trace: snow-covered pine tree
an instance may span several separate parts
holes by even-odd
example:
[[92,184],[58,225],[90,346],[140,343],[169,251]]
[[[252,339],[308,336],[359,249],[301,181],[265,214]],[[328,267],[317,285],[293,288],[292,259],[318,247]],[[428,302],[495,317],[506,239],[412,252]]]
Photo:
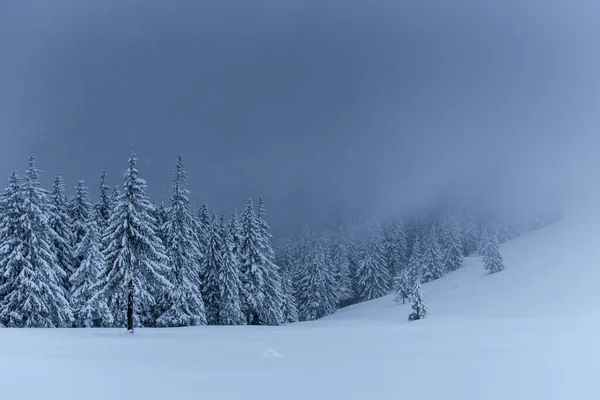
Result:
[[0,201],[0,208],[3,212],[0,228],[1,251],[0,256],[0,274],[2,281],[0,288],[0,324],[9,327],[64,327],[70,325],[72,318],[72,312],[68,300],[68,296],[62,284],[66,274],[60,265],[54,251],[53,232],[49,225],[49,217],[51,206],[47,191],[41,188],[38,178],[40,171],[35,168],[35,157],[31,157],[25,177],[21,184],[16,171],[12,174],[7,188]]
[[225,225],[224,217],[222,215],[219,228],[222,241],[222,254],[220,267],[218,273],[220,293],[219,298],[219,302],[218,325],[242,325],[247,323],[241,308],[241,302],[239,290],[241,283],[239,277],[239,270],[237,258],[235,252],[234,238],[236,226],[233,215],[229,226]]
[[359,297],[364,300],[370,300],[383,296],[388,293],[389,285],[389,278],[384,256],[383,249],[381,243],[382,239],[382,235],[379,228],[375,228],[364,249],[361,254],[358,267],[357,274],[358,281]]
[[138,176],[136,153],[132,152],[129,159],[129,165],[124,177],[123,193],[119,197],[107,228],[104,242],[108,244],[104,252],[107,266],[100,276],[100,293],[106,301],[113,315],[115,327],[125,326],[133,333],[133,327],[151,324],[150,312],[156,301],[166,290],[173,289],[173,285],[165,278],[169,261],[164,248],[154,229],[156,222],[152,216],[152,205],[145,194],[146,182]]
[[209,213],[208,207],[206,202],[204,202],[198,211],[198,214],[196,219],[197,231],[197,235],[199,239],[200,243],[200,249],[203,254],[206,246],[208,230],[210,226],[211,221],[211,217]]
[[113,205],[111,201],[110,187],[106,184],[107,175],[107,171],[103,170],[101,174],[100,183],[99,190],[100,188],[100,194],[99,201],[95,204],[94,209],[96,213],[96,217],[100,231],[101,232],[103,231],[108,223]]
[[490,274],[499,272],[504,269],[503,260],[499,248],[497,236],[492,226],[483,230],[482,241],[480,252],[483,259],[484,269],[488,271]]
[[214,213],[206,229],[206,245],[203,260],[201,267],[202,285],[202,291],[208,325],[219,325],[220,318],[219,314],[220,310],[221,299],[220,295],[221,291],[219,275],[222,262],[222,239],[220,235],[218,223]]
[[437,229],[435,225],[431,225],[426,234],[423,244],[423,271],[422,282],[427,282],[438,279],[443,275],[443,266],[438,239]]
[[401,268],[402,268],[402,259],[403,257],[402,250],[397,231],[397,225],[393,223],[384,224],[383,233],[383,241],[382,245],[384,254],[385,265],[388,271],[388,275],[390,279],[389,286],[391,287],[393,283],[394,277],[398,276]]
[[266,213],[265,204],[263,198],[259,197],[256,219],[259,233],[259,250],[263,259],[263,266],[265,273],[265,281],[264,301],[259,311],[259,315],[262,325],[280,325],[283,321],[282,307],[283,305],[283,298],[281,277],[279,268],[275,263],[275,254],[270,242],[271,237],[270,228],[266,220]]
[[156,322],[157,326],[166,327],[206,325],[207,321],[205,309],[201,291],[202,283],[200,279],[200,252],[195,223],[190,210],[190,195],[187,185],[187,177],[181,155],[179,156],[175,172],[173,176],[173,189],[168,217],[164,227],[166,253],[170,261],[170,266],[167,277],[174,287],[167,294],[162,297],[161,305],[161,313]]
[[426,317],[427,313],[427,308],[423,298],[423,294],[422,292],[421,285],[417,282],[415,285],[413,290],[411,294],[412,306],[412,312],[409,316],[409,321],[413,321],[422,319]]
[[394,301],[405,303],[407,299],[409,299],[413,286],[411,286],[411,280],[408,268],[403,268],[396,277],[394,283],[395,297]]
[[249,199],[243,211],[241,218],[241,229],[240,233],[241,237],[240,252],[240,277],[243,288],[242,309],[244,313],[248,324],[253,325],[261,325],[260,314],[265,298],[265,290],[266,272],[264,266],[264,258],[260,251],[260,236],[258,224],[255,217],[253,203],[251,199]]
[[[75,191],[75,196],[71,199],[70,206],[71,227],[72,235],[72,245],[73,249],[77,248],[86,234],[86,230],[90,220],[93,217],[92,212],[92,206],[89,200],[89,195],[87,187],[85,185],[84,181],[79,181],[76,186]],[[82,260],[78,259],[75,264],[79,265]]]
[[98,276],[105,266],[105,261],[104,256],[101,251],[101,235],[96,220],[92,217],[85,228],[85,235],[75,250],[76,259],[81,261],[74,273],[70,276],[71,290],[71,302],[74,314],[74,322],[76,327],[88,327],[110,326],[112,320],[112,316],[106,302],[102,298],[95,296],[98,286]]
[[299,314],[297,304],[297,300],[294,294],[294,286],[292,280],[293,275],[288,266],[288,267],[281,270],[282,286],[282,310],[283,322],[287,323],[291,323],[299,321]]
[[408,264],[407,268],[408,276],[411,288],[414,287],[415,283],[422,281],[423,271],[423,267],[424,263],[423,258],[423,249],[421,244],[422,240],[419,236],[415,236],[414,242]]
[[326,263],[325,250],[319,239],[311,247],[310,255],[302,269],[303,275],[299,283],[298,298],[299,302],[298,307],[300,321],[306,321],[314,320],[336,312],[337,296],[334,277],[330,268]]
[[331,261],[334,274],[335,285],[339,304],[341,306],[348,304],[355,296],[352,290],[352,280],[348,257],[348,249],[344,239],[340,232],[336,232],[331,239],[330,259]]
[[164,246],[166,242],[165,225],[169,218],[169,211],[165,208],[164,203],[161,202],[154,210],[154,217],[156,221],[156,226],[155,231],[157,235],[161,240]]
[[69,276],[73,273],[76,267],[75,263],[75,259],[73,255],[71,223],[68,211],[68,201],[65,194],[63,180],[60,174],[56,174],[51,195],[51,209],[49,223],[53,232],[53,244],[55,253],[60,266],[65,273],[62,279],[62,284],[66,292],[70,287]]
[[444,263],[444,272],[447,273],[456,270],[462,266],[463,262],[463,244],[461,240],[456,219],[452,216],[448,216],[444,225],[444,230],[442,247],[442,251]]
[[461,223],[460,223],[462,232],[461,233],[462,240],[463,254],[465,257],[477,251],[479,246],[478,245],[478,238],[477,225],[475,217],[473,208],[471,206],[462,212],[461,218]]

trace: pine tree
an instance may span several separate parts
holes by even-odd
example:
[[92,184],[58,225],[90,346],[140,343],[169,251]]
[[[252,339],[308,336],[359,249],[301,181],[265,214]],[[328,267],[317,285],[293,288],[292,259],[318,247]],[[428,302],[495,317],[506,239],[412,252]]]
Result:
[[254,210],[252,201],[250,198],[241,216],[241,223],[240,264],[240,277],[243,289],[242,308],[248,324],[255,325],[261,324],[260,315],[265,299],[265,290],[266,272],[264,268],[264,258],[260,251],[260,245],[259,228],[254,214]]
[[262,264],[265,272],[265,278],[264,282],[265,286],[264,297],[264,301],[260,310],[260,316],[261,324],[268,325],[280,325],[283,321],[282,307],[283,305],[283,298],[281,276],[279,271],[279,267],[275,264],[275,255],[270,243],[271,236],[270,232],[270,228],[266,220],[265,204],[261,196],[259,200],[256,217],[258,229],[259,245],[259,250],[262,256],[263,260]]
[[438,279],[443,275],[443,267],[440,249],[438,240],[436,227],[431,225],[425,237],[423,252],[423,271],[422,282],[427,282]]
[[453,217],[449,217],[444,227],[444,238],[442,251],[444,262],[444,272],[447,273],[456,270],[462,266],[463,262],[462,244],[455,219]]
[[119,197],[109,223],[104,241],[109,246],[103,251],[108,265],[100,276],[100,292],[112,312],[115,326],[126,326],[132,333],[134,327],[152,323],[150,312],[156,301],[166,290],[173,289],[173,285],[165,278],[168,262],[163,245],[154,230],[156,222],[152,216],[152,205],[145,194],[146,182],[138,177],[137,160],[135,155],[132,151],[129,161],[129,166],[125,174],[123,192]]
[[233,215],[229,226],[225,226],[224,218],[222,215],[220,223],[220,232],[222,239],[222,251],[221,262],[218,275],[220,292],[219,299],[219,325],[241,325],[247,323],[242,310],[239,289],[241,285],[237,258],[235,252],[234,238],[236,227]]
[[8,187],[2,196],[0,208],[3,212],[0,228],[1,251],[0,256],[0,274],[2,281],[0,288],[0,324],[10,327],[67,327],[72,321],[72,314],[67,294],[62,284],[66,274],[60,265],[54,251],[53,232],[49,225],[49,216],[51,209],[48,193],[40,186],[38,178],[40,171],[35,168],[35,158],[31,157],[25,177],[21,185],[16,171],[11,176]]
[[407,268],[403,268],[400,272],[398,276],[396,276],[394,283],[394,288],[396,296],[394,300],[397,302],[401,302],[404,304],[409,297],[412,290],[410,275]]
[[202,290],[208,324],[214,325],[219,324],[220,318],[219,314],[221,301],[220,295],[221,291],[219,274],[222,262],[222,239],[219,233],[219,228],[215,215],[213,215],[206,230],[206,247],[201,268],[203,285]]
[[157,235],[161,240],[164,246],[166,242],[165,224],[168,222],[169,216],[169,211],[165,208],[164,203],[161,202],[159,206],[154,207],[154,213],[153,213],[156,223],[155,231]]
[[480,250],[484,265],[484,269],[488,271],[491,274],[499,272],[504,269],[503,260],[499,248],[497,236],[493,228],[484,229],[482,237],[482,246]]
[[190,210],[190,194],[187,188],[187,176],[185,172],[182,158],[179,156],[175,172],[173,176],[173,190],[168,218],[164,226],[166,252],[170,261],[170,268],[167,276],[173,287],[161,300],[161,314],[156,321],[158,326],[166,327],[206,325],[206,314],[201,290],[202,284],[200,280],[200,252],[195,223]]
[[414,242],[408,264],[407,269],[410,287],[413,288],[416,282],[421,282],[423,274],[423,267],[424,263],[423,256],[423,251],[421,243],[421,238],[418,236],[416,236]]
[[100,183],[100,197],[98,202],[94,207],[99,228],[101,232],[104,230],[107,225],[110,218],[111,212],[113,207],[112,200],[110,192],[110,187],[106,183],[107,175],[107,171],[103,170],[101,174]]
[[331,260],[339,305],[343,306],[347,304],[355,297],[352,289],[352,279],[348,257],[348,251],[347,246],[339,233],[334,235],[331,241],[330,260]]
[[75,255],[81,262],[74,272],[70,277],[71,287],[71,297],[75,320],[75,326],[80,327],[94,327],[103,326],[103,321],[109,321],[105,326],[109,326],[112,321],[112,316],[108,307],[104,300],[95,296],[97,288],[98,277],[105,265],[105,261],[104,256],[101,251],[101,236],[95,219],[90,219],[85,229],[86,234],[75,250]]
[[208,231],[210,227],[211,219],[209,212],[208,207],[206,202],[204,202],[198,211],[198,215],[196,220],[196,224],[197,234],[199,240],[201,253],[204,253],[207,243],[207,239]]
[[478,242],[477,225],[471,208],[463,213],[461,222],[462,232],[462,238],[463,254],[465,257],[477,251],[478,249]]
[[390,278],[390,287],[393,282],[394,277],[398,275],[402,267],[403,255],[397,226],[393,224],[386,224],[383,230],[383,248],[385,264],[388,271],[388,275]]
[[421,285],[417,282],[411,294],[412,306],[412,312],[409,316],[409,321],[419,320],[425,318],[427,314],[427,310],[426,305],[423,299],[423,295]]
[[359,296],[364,300],[371,300],[383,296],[387,293],[389,286],[389,280],[388,271],[386,267],[383,251],[381,244],[381,232],[376,228],[361,255],[357,272],[359,292]]
[[61,280],[64,289],[69,290],[70,284],[69,277],[74,271],[76,267],[75,260],[73,256],[71,223],[68,211],[68,202],[65,194],[63,181],[61,176],[57,174],[54,179],[53,188],[51,195],[51,210],[49,223],[50,227],[53,232],[53,247],[60,267],[65,273]]
[[313,246],[310,256],[303,268],[303,276],[299,283],[299,303],[298,308],[300,320],[307,321],[318,319],[335,312],[338,299],[336,291],[334,278],[331,270],[326,263],[325,250],[318,240]]
[[[89,195],[87,187],[85,185],[84,181],[79,181],[75,189],[76,193],[70,204],[70,209],[72,237],[72,247],[77,248],[86,234],[86,230],[90,220],[92,217],[92,206],[89,200]],[[82,260],[80,259],[75,263],[79,264]]]

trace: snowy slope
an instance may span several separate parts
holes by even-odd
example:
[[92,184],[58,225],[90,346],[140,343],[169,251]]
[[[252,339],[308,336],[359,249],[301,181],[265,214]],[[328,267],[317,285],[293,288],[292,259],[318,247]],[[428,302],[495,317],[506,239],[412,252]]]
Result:
[[477,257],[469,258],[464,268],[424,287],[430,313],[428,320],[406,323],[409,306],[393,304],[391,296],[347,308],[323,320],[280,327],[217,327],[141,330],[130,336],[120,330],[0,330],[0,384],[3,399],[170,399],[177,395],[179,399],[365,399],[393,398],[438,399],[595,399],[600,397],[600,382],[596,372],[600,366],[600,295],[597,289],[599,280],[600,234],[593,229],[594,220],[565,220],[501,246],[507,270],[493,276],[485,275]]

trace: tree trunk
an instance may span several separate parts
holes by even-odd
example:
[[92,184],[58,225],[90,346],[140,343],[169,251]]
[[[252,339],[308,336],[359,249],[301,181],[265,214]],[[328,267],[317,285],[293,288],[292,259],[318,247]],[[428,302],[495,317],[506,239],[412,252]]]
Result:
[[134,332],[133,315],[133,283],[131,279],[128,283],[128,293],[127,314],[127,330],[132,333]]

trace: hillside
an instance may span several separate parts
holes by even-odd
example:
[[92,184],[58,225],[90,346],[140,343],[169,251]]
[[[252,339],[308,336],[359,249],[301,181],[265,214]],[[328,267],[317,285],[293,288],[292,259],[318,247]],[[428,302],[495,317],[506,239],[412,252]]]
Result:
[[485,275],[478,256],[468,258],[463,268],[423,287],[430,314],[428,320],[406,323],[410,305],[396,305],[390,296],[346,308],[323,320],[276,327],[213,327],[170,329],[142,329],[130,336],[122,330],[76,329],[45,330],[41,329],[0,329],[0,385],[7,399],[168,399],[368,399],[391,398],[434,399],[597,399],[600,388],[596,374],[600,357],[600,296],[597,288],[600,275],[600,233],[596,233],[595,223],[586,219],[567,219],[502,245],[506,270],[495,275]]

